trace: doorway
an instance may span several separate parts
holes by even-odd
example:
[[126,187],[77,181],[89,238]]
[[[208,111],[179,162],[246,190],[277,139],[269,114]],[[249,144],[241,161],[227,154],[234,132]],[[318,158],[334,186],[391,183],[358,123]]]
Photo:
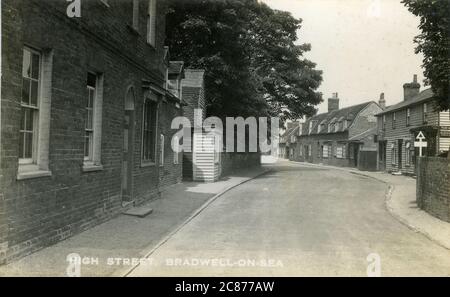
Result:
[[359,144],[355,144],[353,145],[354,155],[354,167],[358,168],[359,156]]
[[379,166],[378,170],[383,171],[386,169],[386,157],[387,141],[380,141],[379,144]]
[[403,148],[402,150],[403,141],[404,140],[400,139],[398,141],[398,169],[401,170],[402,168],[402,152]]
[[122,186],[121,184],[122,200],[124,202],[129,202],[133,201],[133,161],[135,126],[135,99],[134,90],[131,86],[127,92],[125,99],[125,107],[123,121],[123,139],[122,162]]

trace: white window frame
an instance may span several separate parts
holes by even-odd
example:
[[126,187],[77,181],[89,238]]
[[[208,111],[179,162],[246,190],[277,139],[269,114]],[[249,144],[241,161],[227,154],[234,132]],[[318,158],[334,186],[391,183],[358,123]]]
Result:
[[[39,57],[39,70],[37,79],[30,77],[25,77],[30,80],[29,97],[31,94],[31,90],[32,82],[37,82],[36,106],[28,104],[24,104],[22,101],[22,94],[21,97],[21,114],[23,109],[25,108],[34,113],[33,114],[33,119],[32,130],[26,130],[26,126],[24,130],[19,128],[20,137],[25,137],[22,133],[32,134],[31,153],[31,158],[20,158],[19,154],[19,165],[37,164],[37,150],[39,143],[38,144],[39,123],[39,119],[40,95],[42,75],[42,56],[40,52],[36,50],[32,49],[28,47],[24,47],[23,52],[23,56],[27,50],[30,54],[30,64],[32,64],[32,55],[34,54]],[[22,72],[22,82],[24,77]],[[25,150],[25,140],[24,145],[23,150]],[[22,84],[22,90],[23,88],[23,82]]]
[[[26,46],[24,46],[22,55],[27,50],[40,55],[40,66],[37,105],[39,113],[35,120],[36,125],[32,128],[36,131],[33,136],[33,156],[32,161],[24,159],[20,160],[18,157],[18,165],[17,179],[20,180],[47,176],[51,176],[51,173],[49,169],[49,146],[51,110],[52,80],[53,56],[53,50],[43,51]],[[22,103],[22,97],[19,102]]]
[[157,5],[157,0],[148,0],[147,24],[147,43],[151,45],[151,46],[155,46],[156,44],[156,23],[157,11],[156,13]]
[[[87,162],[91,162],[93,161],[94,141],[94,116],[95,112],[96,92],[96,87],[87,86],[87,89],[88,93],[93,92],[92,105],[92,107],[85,106],[85,111],[88,115],[89,114],[89,110],[92,110],[92,120],[91,118],[92,123],[92,127],[90,128],[87,127],[87,122],[89,118],[90,117],[86,116],[85,129],[85,135],[87,134],[86,133],[90,133],[89,139],[90,137],[89,144],[88,153],[87,157],[85,153],[86,151],[86,140],[85,138],[84,147],[84,161]],[[83,137],[87,138],[86,136]]]
[[165,135],[161,133],[160,136],[159,140],[160,142],[159,161],[159,166],[162,167],[164,166],[165,150]]
[[[91,87],[86,84],[88,90],[94,90],[94,95],[92,107],[92,139],[90,143],[91,146],[89,156],[84,156],[83,163],[83,170],[85,171],[102,170],[101,157],[102,127],[103,98],[103,84],[104,78],[103,74],[97,73],[91,71],[87,73],[90,74],[95,75],[96,79],[96,83],[95,88]],[[85,151],[85,146],[83,150],[83,156]],[[85,133],[83,133],[83,140],[85,136]]]
[[343,159],[345,158],[345,145],[337,145],[336,148],[336,158]]
[[329,158],[329,146],[328,144],[324,144],[322,148],[322,158]]

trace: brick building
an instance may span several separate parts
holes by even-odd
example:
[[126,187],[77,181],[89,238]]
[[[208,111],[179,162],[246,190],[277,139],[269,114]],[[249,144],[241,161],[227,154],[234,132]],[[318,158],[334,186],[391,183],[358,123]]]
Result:
[[355,167],[364,170],[376,170],[376,166],[377,146],[375,142],[376,126],[377,125],[375,115],[383,110],[376,102],[368,102],[340,109],[338,94],[334,93],[332,98],[328,99],[328,112],[316,115],[306,120],[303,125],[301,133],[297,136],[296,147],[295,160],[315,163],[319,163],[336,166]]
[[139,204],[159,196],[164,187],[181,180],[181,158],[171,150],[170,141],[173,132],[170,128],[171,119],[182,114],[180,100],[175,93],[168,91],[167,77],[169,62],[163,43],[165,38],[165,5],[163,1],[124,1],[94,0],[81,2],[81,17],[69,18],[66,12],[69,1],[3,0],[2,5],[2,67],[0,189],[0,264],[57,242],[104,221],[123,211],[123,205]]
[[438,106],[433,93],[430,88],[420,92],[420,85],[417,81],[417,76],[414,75],[413,82],[404,84],[404,99],[399,103],[385,108],[383,112],[377,114],[378,120],[378,140],[379,144],[378,165],[379,170],[391,172],[400,172],[406,174],[415,174],[416,168],[416,158],[419,154],[419,149],[414,147],[414,142],[420,131],[424,134],[429,147],[423,149],[423,155],[428,156],[435,156],[448,152],[450,145],[450,118],[449,111],[438,112]]

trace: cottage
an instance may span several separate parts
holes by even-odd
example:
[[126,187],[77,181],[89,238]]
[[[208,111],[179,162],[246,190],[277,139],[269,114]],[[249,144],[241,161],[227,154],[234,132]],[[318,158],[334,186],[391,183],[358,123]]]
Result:
[[169,66],[178,66],[169,62],[164,44],[166,4],[162,1],[83,1],[81,18],[69,18],[66,14],[66,1],[26,1],[4,0],[2,4],[2,63],[0,213],[0,264],[59,241],[107,220],[127,208],[157,197],[165,187],[181,180],[181,158],[171,150],[170,140],[174,132],[170,128],[171,119],[182,114],[181,103],[176,85],[181,76],[170,73],[171,81],[167,82]]
[[438,111],[436,101],[433,93],[430,88],[420,92],[420,85],[417,81],[417,76],[414,74],[413,82],[404,84],[404,98],[400,103],[387,107],[381,112],[377,114],[378,122],[378,166],[379,170],[414,175],[416,170],[416,157],[419,156],[419,148],[414,148],[414,143],[419,133],[422,132],[427,143],[427,147],[423,149],[423,156],[433,156],[444,154],[449,151],[450,143],[450,118],[449,111]]
[[355,167],[364,170],[376,170],[376,156],[377,147],[375,142],[376,126],[377,125],[375,115],[383,110],[376,102],[368,102],[340,109],[338,94],[334,93],[332,98],[328,98],[328,112],[314,116],[306,120],[302,128],[301,134],[297,137],[296,146],[298,153],[295,159],[299,161],[324,164],[336,166]]
[[299,121],[292,122],[287,123],[286,131],[282,134],[280,138],[279,145],[278,157],[285,159],[294,160],[296,153],[296,148],[295,144],[302,127],[302,123]]

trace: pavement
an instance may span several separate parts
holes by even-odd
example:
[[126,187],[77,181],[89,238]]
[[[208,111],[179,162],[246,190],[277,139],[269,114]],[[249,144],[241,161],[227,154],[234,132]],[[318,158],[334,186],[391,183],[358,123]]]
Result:
[[104,223],[50,247],[46,248],[12,263],[0,267],[0,276],[67,276],[67,270],[74,272],[73,267],[69,267],[68,255],[75,253],[79,255],[83,263],[80,267],[79,276],[101,276],[122,275],[121,271],[127,271],[135,261],[142,259],[147,253],[162,243],[210,203],[227,191],[267,171],[264,167],[238,171],[214,183],[208,183],[186,182],[172,186],[164,191],[161,198],[150,202],[147,206],[153,209],[152,213],[144,218],[120,215]]
[[[450,251],[420,233],[413,230],[397,220],[386,208],[386,196],[388,187],[385,181],[342,169],[298,164],[291,162],[281,162],[267,166],[272,171],[227,192],[211,204],[156,249],[146,255],[150,263],[137,265],[127,272],[127,276],[342,276],[367,276],[369,271],[371,275],[392,276],[450,276]],[[405,182],[405,189],[401,188],[399,182],[396,189],[404,193],[411,190],[412,182]]]

